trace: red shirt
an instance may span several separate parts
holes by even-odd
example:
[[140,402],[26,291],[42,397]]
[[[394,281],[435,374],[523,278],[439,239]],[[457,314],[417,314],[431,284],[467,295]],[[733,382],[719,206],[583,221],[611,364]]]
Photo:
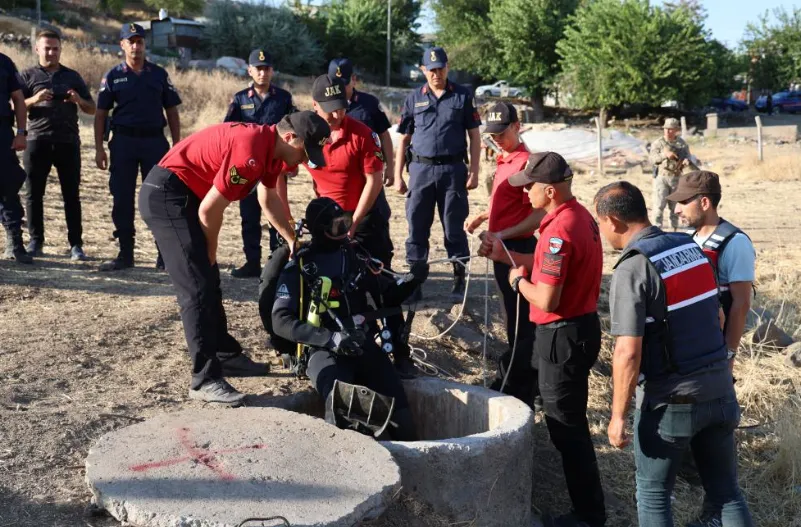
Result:
[[548,214],[541,222],[539,239],[535,250],[533,268],[531,279],[532,283],[543,282],[554,286],[563,285],[559,306],[554,313],[545,313],[531,304],[530,320],[537,324],[545,324],[560,320],[573,318],[596,311],[600,292],[603,257],[599,229],[594,219],[587,210],[573,198]]
[[[489,231],[495,233],[517,225],[527,218],[533,211],[525,187],[512,187],[508,182],[509,177],[524,169],[530,153],[522,142],[516,150],[502,157],[498,157],[489,210]],[[535,229],[534,229],[515,238],[527,238],[534,235]]]
[[305,165],[314,180],[315,190],[319,197],[328,197],[336,201],[344,211],[351,212],[355,211],[366,183],[365,174],[382,172],[384,166],[379,137],[368,127],[359,121],[346,116],[342,122],[339,137],[323,146],[326,167],[313,169],[309,164]]
[[213,185],[229,201],[239,200],[247,196],[255,185],[259,182],[270,188],[275,188],[277,177],[285,167],[282,162],[273,158],[277,134],[273,126],[237,123],[224,123],[211,126],[184,139],[172,148],[161,160],[158,165],[176,174],[199,198],[203,199]]

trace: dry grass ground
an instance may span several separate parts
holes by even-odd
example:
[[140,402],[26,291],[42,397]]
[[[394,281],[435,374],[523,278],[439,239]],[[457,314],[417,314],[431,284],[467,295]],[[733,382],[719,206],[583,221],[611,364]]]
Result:
[[[44,256],[31,268],[0,261],[0,527],[117,526],[112,519],[84,515],[89,496],[83,478],[83,463],[88,449],[104,433],[158,413],[203,406],[187,399],[188,363],[178,310],[168,277],[153,270],[155,248],[144,224],[138,220],[137,268],[109,276],[96,271],[100,260],[114,256],[107,174],[95,169],[89,120],[82,121],[83,198],[85,247],[92,260],[80,263],[69,262],[62,207],[56,183],[51,182],[44,206],[48,241]],[[754,165],[755,147],[719,141],[692,145],[693,150],[723,176],[724,196],[721,213],[751,234],[758,252],[757,302],[779,316],[779,324],[797,338],[801,337],[801,296],[799,201],[801,197],[796,164],[801,153],[796,145],[767,145],[765,165]],[[740,448],[740,480],[759,527],[801,527],[801,371],[785,367],[781,352],[745,343],[736,368],[737,388],[747,427],[736,432]],[[238,388],[255,395],[256,404],[268,404],[273,398],[308,387],[281,369],[266,342],[256,306],[257,280],[233,280],[226,271],[242,261],[238,211],[232,206],[226,214],[220,247],[225,305],[231,330],[255,359],[272,361],[277,372],[266,378],[234,381]],[[611,359],[611,340],[607,335],[598,371],[592,374],[589,415],[610,510],[610,527],[636,525],[632,451],[611,449],[606,438],[611,392],[610,379],[603,371]],[[221,119],[231,94],[244,82],[221,75],[172,72],[173,79],[183,97],[182,117],[188,132]],[[536,427],[536,462],[533,499],[536,510],[562,512],[569,507],[558,454],[549,444],[545,427],[538,416]],[[482,382],[481,349],[465,349],[447,338],[437,342],[414,342],[428,349],[430,359],[466,383]],[[401,494],[385,518],[371,524],[379,527],[450,526]],[[464,324],[483,332],[483,259],[473,262],[473,275]],[[66,49],[64,62],[97,81],[91,84],[95,94],[101,72],[117,60]],[[683,525],[699,509],[702,490],[680,480],[675,491],[677,525]],[[406,231],[403,196],[387,193],[394,213],[391,227],[398,265],[403,262]],[[290,181],[289,193],[294,215],[298,218],[313,192],[307,174]],[[501,350],[502,322],[493,285],[491,289],[490,366]],[[580,200],[588,205],[597,189],[614,177],[579,175],[575,187]],[[443,266],[433,269],[425,297],[435,299],[445,296],[450,270]],[[300,106],[308,106],[308,82],[286,77]],[[441,229],[436,221],[432,233],[432,259],[444,256]],[[472,211],[485,207],[487,196],[483,187],[469,194]],[[625,176],[649,193],[650,178],[639,170]],[[430,335],[434,331],[420,315],[414,331]],[[615,253],[605,250],[605,289]],[[434,299],[426,307],[427,314],[452,307]],[[24,55],[1,46],[22,68]],[[604,292],[599,308],[605,317],[609,306]]]

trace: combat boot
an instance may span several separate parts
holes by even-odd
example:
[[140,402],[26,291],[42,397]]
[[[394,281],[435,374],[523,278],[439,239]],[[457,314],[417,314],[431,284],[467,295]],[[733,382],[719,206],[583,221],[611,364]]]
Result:
[[21,230],[18,229],[14,230],[6,230],[6,242],[4,254],[4,258],[14,260],[18,263],[25,264],[33,264],[33,259],[25,249],[22,239],[22,234]]
[[133,246],[133,242],[126,242],[120,241],[120,250],[116,258],[104,262],[100,265],[99,270],[105,272],[117,271],[133,267],[134,265]]
[[459,263],[453,262],[453,275],[454,273],[453,286],[451,292],[451,294],[454,298],[455,301],[457,296],[459,301],[464,294],[465,290],[465,267]]

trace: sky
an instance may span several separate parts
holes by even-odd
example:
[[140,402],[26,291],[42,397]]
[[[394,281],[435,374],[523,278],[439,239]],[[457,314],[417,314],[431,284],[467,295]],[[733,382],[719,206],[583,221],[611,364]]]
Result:
[[[707,12],[706,26],[711,30],[713,37],[733,49],[737,47],[745,32],[746,27],[749,22],[757,22],[760,15],[783,5],[789,12],[795,7],[801,7],[801,2],[793,2],[778,0],[701,0]],[[422,14],[420,21],[421,25],[420,33],[429,33],[435,31],[435,18],[431,10],[426,8]],[[653,0],[654,5],[660,5],[663,0]]]

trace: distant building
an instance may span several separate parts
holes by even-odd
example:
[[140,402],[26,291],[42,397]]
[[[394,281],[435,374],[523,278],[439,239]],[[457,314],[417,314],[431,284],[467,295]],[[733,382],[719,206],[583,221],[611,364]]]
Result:
[[[177,49],[185,55],[189,54],[191,59],[191,52],[201,49],[205,26],[202,22],[186,19],[180,19],[167,16],[157,20],[136,22],[146,30],[146,43],[150,49]],[[166,11],[161,10],[160,15],[166,15]]]

